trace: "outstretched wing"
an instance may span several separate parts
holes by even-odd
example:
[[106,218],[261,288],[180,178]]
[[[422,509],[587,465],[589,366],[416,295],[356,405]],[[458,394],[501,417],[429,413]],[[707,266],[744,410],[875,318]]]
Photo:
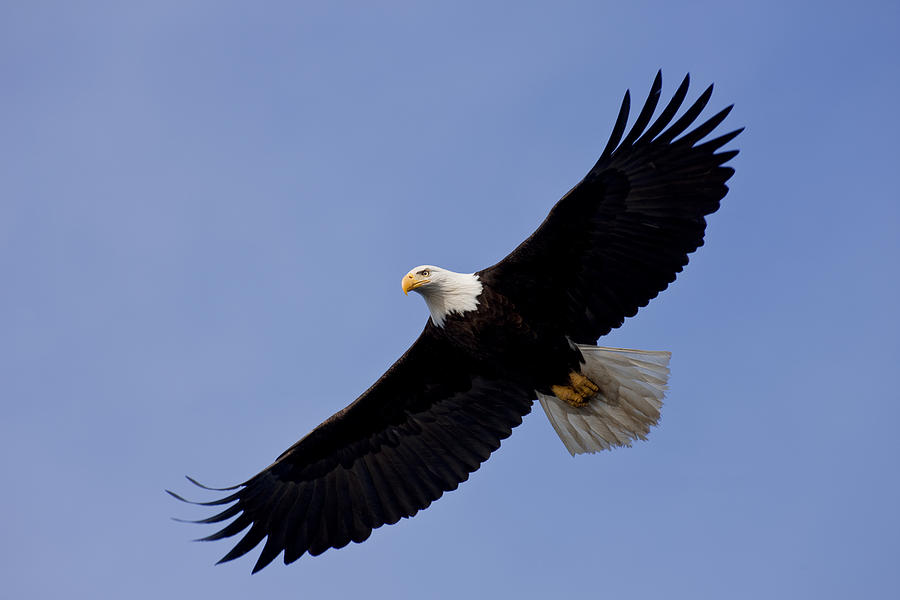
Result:
[[698,144],[720,124],[732,109],[731,105],[679,138],[675,139],[693,124],[706,105],[713,91],[711,85],[680,118],[672,122],[687,93],[689,77],[685,78],[659,117],[649,126],[661,93],[661,74],[657,73],[648,98],[629,133],[623,140],[631,100],[627,91],[607,147],[588,175],[556,204],[540,227],[505,259],[480,273],[483,280],[512,300],[523,314],[546,319],[550,315],[563,323],[565,332],[574,342],[590,344],[633,315],[672,282],[688,261],[688,255],[704,243],[705,216],[714,212],[727,192],[726,182],[735,171],[722,165],[737,155],[737,151],[715,152],[738,135],[742,128]]
[[236,516],[235,520],[216,533],[201,539],[205,542],[233,536],[250,529],[220,563],[242,556],[267,538],[253,572],[264,568],[284,550],[284,563],[291,563],[307,552],[313,555],[367,539],[374,529],[426,508],[446,491],[453,490],[480,466],[531,410],[534,391],[474,370],[474,366],[438,335],[430,322],[418,340],[374,385],[353,403],[327,420],[282,454],[272,465],[241,485],[226,489],[234,492],[219,500],[199,504],[214,506],[234,503],[225,510],[197,523],[218,523]]

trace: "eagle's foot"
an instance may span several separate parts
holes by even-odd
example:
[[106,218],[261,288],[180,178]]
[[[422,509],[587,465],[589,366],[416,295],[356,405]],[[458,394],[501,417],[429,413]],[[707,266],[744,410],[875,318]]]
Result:
[[587,398],[591,397],[599,391],[599,387],[596,385],[588,378],[578,372],[572,371],[569,375],[571,386],[577,393]]
[[557,398],[576,408],[580,408],[586,406],[592,397],[600,390],[593,382],[579,373],[573,371],[569,374],[570,384],[565,386],[555,385],[551,386],[551,390]]
[[588,402],[584,396],[575,391],[574,387],[566,386],[552,385],[551,390],[556,397],[574,407],[578,408],[586,406]]

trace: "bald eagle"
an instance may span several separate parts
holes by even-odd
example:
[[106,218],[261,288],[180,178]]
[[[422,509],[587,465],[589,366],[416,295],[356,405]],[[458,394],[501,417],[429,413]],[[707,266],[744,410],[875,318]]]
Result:
[[657,73],[646,102],[626,136],[631,96],[626,92],[609,140],[594,167],[552,209],[536,231],[498,264],[474,273],[457,273],[428,264],[414,268],[402,278],[402,291],[421,293],[431,314],[421,334],[404,355],[359,398],[314,429],[255,476],[235,487],[206,489],[230,492],[224,497],[197,505],[228,507],[196,523],[212,524],[236,518],[203,541],[220,540],[250,529],[220,562],[237,559],[266,539],[253,571],[261,570],[283,552],[284,563],[367,539],[375,528],[412,516],[467,479],[500,445],[538,400],[570,453],[597,452],[644,438],[658,421],[668,374],[669,353],[596,347],[597,338],[620,326],[673,281],[703,241],[706,216],[717,210],[734,169],[724,166],[738,151],[717,151],[740,133],[741,129],[701,142],[727,117],[731,105],[687,132],[710,100],[712,85],[675,121],[687,93],[690,78],[686,76],[658,117],[651,123],[661,92],[661,73]]

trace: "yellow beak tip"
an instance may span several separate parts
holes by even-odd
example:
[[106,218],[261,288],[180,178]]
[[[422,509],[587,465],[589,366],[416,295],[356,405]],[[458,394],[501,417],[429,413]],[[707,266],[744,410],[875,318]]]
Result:
[[414,290],[429,282],[429,280],[423,280],[415,277],[411,274],[404,277],[401,283],[404,295],[408,295],[408,291]]

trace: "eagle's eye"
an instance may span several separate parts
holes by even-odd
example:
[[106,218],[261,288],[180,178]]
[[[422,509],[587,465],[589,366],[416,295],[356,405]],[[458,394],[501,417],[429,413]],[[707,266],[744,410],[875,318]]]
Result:
[[423,270],[422,272],[421,270],[421,275],[425,277],[428,277],[430,273],[429,272],[428,270]]

